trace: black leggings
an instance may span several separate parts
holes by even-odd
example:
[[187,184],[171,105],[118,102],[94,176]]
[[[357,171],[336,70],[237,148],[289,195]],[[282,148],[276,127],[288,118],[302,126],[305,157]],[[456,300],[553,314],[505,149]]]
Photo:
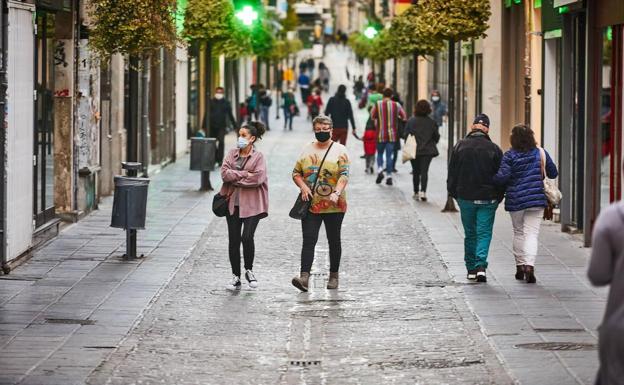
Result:
[[428,173],[429,167],[433,157],[431,156],[417,156],[416,159],[411,160],[412,169],[413,173],[413,188],[415,193],[418,193],[420,191],[426,192],[427,188],[428,180]]
[[310,272],[314,259],[314,254],[315,248],[318,238],[321,225],[324,222],[329,245],[330,268],[330,272],[338,272],[341,258],[341,226],[345,213],[339,213],[317,214],[309,213],[302,221],[302,226],[303,242],[301,256],[301,272]]
[[241,255],[240,248],[241,242],[243,246],[244,268],[252,271],[255,251],[254,234],[261,216],[255,216],[244,218],[239,218],[239,210],[237,206],[233,215],[227,214],[226,217],[228,227],[229,243],[229,257],[233,274],[240,277],[241,273],[240,263]]

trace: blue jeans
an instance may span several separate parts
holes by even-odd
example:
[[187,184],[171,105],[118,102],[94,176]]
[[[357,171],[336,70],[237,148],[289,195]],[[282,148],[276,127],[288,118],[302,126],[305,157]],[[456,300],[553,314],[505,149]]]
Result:
[[487,259],[490,245],[492,238],[492,231],[496,212],[498,205],[498,201],[475,201],[458,199],[465,236],[464,245],[465,254],[464,258],[467,270],[474,270],[480,268],[487,268],[488,264]]
[[260,117],[261,121],[265,126],[267,129],[269,126],[269,107],[267,106],[261,106],[260,109]]
[[394,168],[394,163],[392,157],[394,149],[395,143],[393,142],[382,142],[377,144],[377,161],[378,169],[382,170],[384,162],[384,154],[385,152],[385,157],[386,163],[385,170],[388,177],[390,177]]
[[292,112],[291,112],[290,108],[286,107],[283,107],[284,115],[284,129],[289,128],[289,130],[292,130],[293,116]]

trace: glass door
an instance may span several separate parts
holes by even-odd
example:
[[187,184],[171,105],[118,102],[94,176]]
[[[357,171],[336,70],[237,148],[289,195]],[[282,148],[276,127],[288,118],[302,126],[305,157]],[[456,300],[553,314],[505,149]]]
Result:
[[38,227],[55,217],[54,197],[54,107],[53,100],[54,78],[54,33],[55,21],[54,14],[43,11],[37,11],[36,18],[36,44],[35,61],[36,65],[35,80],[35,90],[36,94],[35,109],[34,156],[33,162],[34,166],[34,213],[35,223]]

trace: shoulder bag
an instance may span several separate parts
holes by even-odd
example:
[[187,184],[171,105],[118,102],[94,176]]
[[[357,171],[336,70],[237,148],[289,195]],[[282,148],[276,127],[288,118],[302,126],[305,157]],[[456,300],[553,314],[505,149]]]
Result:
[[[218,217],[224,217],[228,214],[229,208],[229,196],[224,195],[217,193],[213,196],[212,209],[213,213]],[[240,170],[243,170],[245,166],[248,161],[250,156],[248,156],[243,163]]]
[[315,191],[319,176],[325,160],[334,143],[332,142],[329,147],[324,156],[317,171],[315,181],[311,191],[312,191],[312,195],[307,201],[303,201],[301,193],[298,196],[295,203],[290,211],[289,216],[294,219],[302,220],[306,217],[309,211]]
[[545,154],[544,149],[540,147],[539,149],[540,153],[540,160],[541,172],[543,179],[544,188],[544,192],[548,202],[552,205],[555,206],[559,204],[562,198],[562,193],[558,188],[554,180],[548,178],[546,174],[545,168],[546,164],[546,158]]

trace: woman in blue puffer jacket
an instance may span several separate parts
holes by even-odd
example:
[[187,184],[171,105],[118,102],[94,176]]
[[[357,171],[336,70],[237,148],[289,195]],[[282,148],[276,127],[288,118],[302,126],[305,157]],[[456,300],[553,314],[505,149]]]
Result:
[[[545,195],[543,181],[545,172],[547,177],[552,179],[558,176],[557,168],[548,153],[537,146],[533,131],[527,125],[517,125],[512,129],[511,140],[512,148],[504,154],[498,173],[494,177],[494,183],[505,187],[505,210],[510,212],[513,228],[513,251],[517,267],[515,277],[519,280],[525,279],[527,283],[536,283],[534,267],[538,246],[538,237],[544,209],[549,205]],[[545,164],[544,171],[541,164]]]

